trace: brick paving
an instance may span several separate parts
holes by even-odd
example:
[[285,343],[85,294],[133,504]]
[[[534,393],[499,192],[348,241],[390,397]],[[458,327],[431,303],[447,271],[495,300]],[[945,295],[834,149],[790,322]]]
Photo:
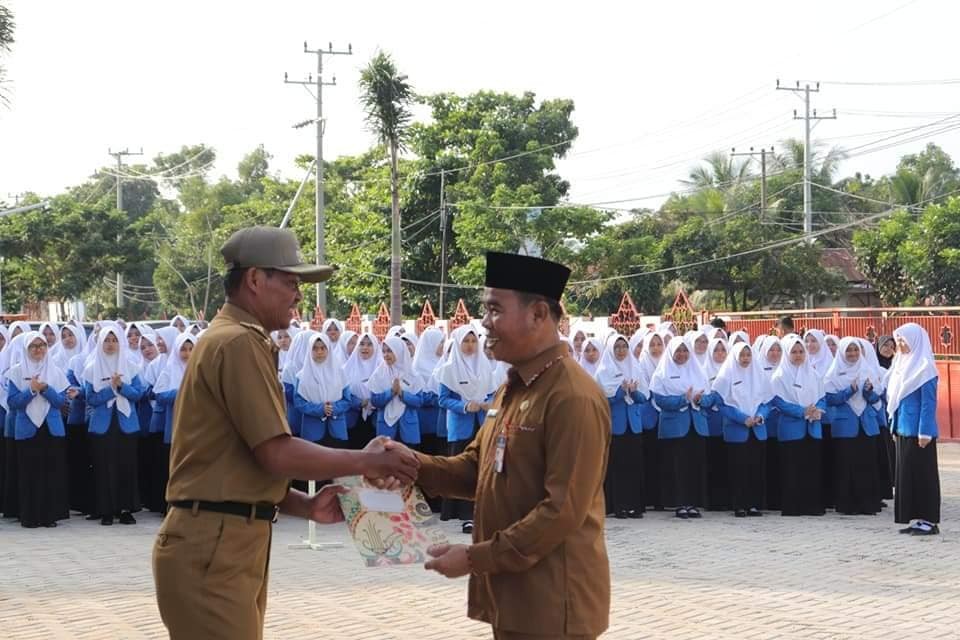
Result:
[[[735,519],[728,513],[707,513],[701,521],[678,521],[669,514],[654,513],[639,521],[611,521],[607,533],[613,576],[612,623],[604,639],[725,639],[810,638],[815,639],[960,638],[960,532],[960,445],[940,445],[945,524],[941,536],[921,539],[898,535],[889,509],[877,517],[781,518]],[[26,530],[7,520],[0,520],[0,637],[5,640],[79,638],[130,639],[166,637],[153,598],[150,551],[160,517],[148,513],[133,527],[105,527],[76,518],[52,530]],[[320,542],[345,542],[344,548],[322,551],[288,549],[306,530],[305,523],[287,519],[275,528],[266,637],[278,639],[345,638],[356,640],[489,638],[488,628],[465,618],[465,580],[450,581],[417,567],[368,569],[361,566],[342,525],[318,528]],[[452,540],[466,540],[452,524],[449,529]]]

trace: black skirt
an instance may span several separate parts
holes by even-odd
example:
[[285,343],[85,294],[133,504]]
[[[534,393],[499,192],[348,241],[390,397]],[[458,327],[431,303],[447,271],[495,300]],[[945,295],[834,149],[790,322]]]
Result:
[[662,469],[662,483],[661,489],[664,506],[671,507],[703,507],[706,503],[706,439],[698,434],[693,426],[692,419],[687,435],[681,438],[659,439],[659,444]]
[[94,476],[86,425],[66,425],[66,448],[68,487],[68,498],[70,508],[81,513],[91,513],[94,509]]
[[781,514],[785,516],[824,515],[822,480],[822,456],[823,446],[821,441],[805,435],[803,439],[794,441],[779,441],[779,465],[781,473]]
[[115,408],[111,422],[106,434],[90,434],[91,454],[93,461],[95,481],[95,514],[102,517],[118,515],[123,512],[133,512],[140,509],[137,466],[139,433],[127,434],[121,432]]
[[888,427],[881,427],[879,435],[877,439],[877,456],[878,478],[879,490],[881,499],[887,500],[893,498],[893,488],[895,473],[895,468],[896,450],[895,443]]
[[834,508],[835,504],[834,487],[834,465],[833,461],[834,455],[834,448],[832,434],[832,426],[826,423],[822,423],[821,458],[821,474],[822,504],[825,509],[829,509]]
[[151,472],[148,489],[150,496],[150,510],[160,513],[167,513],[166,491],[169,478],[169,470],[171,445],[163,442],[163,433],[152,434],[145,440],[140,441],[141,445],[146,445],[151,452]]
[[661,477],[662,471],[659,459],[659,450],[658,429],[643,430],[642,436],[644,483],[644,496],[646,507],[658,510],[663,510],[663,502],[661,492]]
[[780,510],[781,506],[781,471],[779,462],[780,458],[780,454],[779,441],[775,438],[768,438],[765,444],[766,454],[765,466],[766,468],[766,489],[765,496],[767,509],[772,510]]
[[729,462],[731,493],[731,503],[734,510],[762,509],[765,503],[764,496],[766,481],[765,455],[766,451],[766,441],[759,441],[752,430],[748,433],[747,441],[743,443],[726,443]]
[[937,455],[937,440],[933,439],[925,448],[919,447],[918,438],[898,436],[896,441],[897,455],[896,467],[895,522],[904,524],[916,519],[921,519],[937,525],[940,521],[941,495]]
[[360,418],[353,428],[348,430],[348,436],[349,448],[355,450],[361,450],[375,437],[376,433],[375,424],[376,412],[370,414],[366,419]]
[[[474,513],[474,505],[473,501],[468,501],[443,497],[441,505],[441,520],[445,520],[458,519],[462,521],[472,521]],[[447,455],[451,457],[458,455],[463,452],[472,441],[472,439],[448,442],[447,449]]]
[[[5,475],[6,462],[5,455],[6,445],[7,439],[3,435],[2,421],[0,421],[0,516],[3,512],[4,495]],[[0,415],[3,415],[3,411],[0,407]]]
[[605,489],[607,502],[606,511],[613,514],[634,512],[641,513],[645,512],[643,456],[643,436],[632,432],[628,428],[624,435],[612,435],[606,476]]
[[46,422],[38,430],[34,437],[17,442],[17,449],[19,484],[19,515],[22,526],[44,526],[69,517],[67,489],[66,441],[64,437],[57,437],[50,434]]
[[4,453],[4,465],[3,472],[4,476],[2,501],[3,505],[3,515],[7,518],[19,518],[19,483],[17,457],[17,441],[11,438],[4,438],[5,442]]
[[877,436],[868,436],[860,428],[855,438],[832,438],[833,460],[833,488],[836,512],[847,515],[874,515],[879,512],[881,499],[878,484],[877,455]]
[[728,452],[722,436],[712,436],[707,439],[707,452],[706,456],[707,474],[707,509],[716,511],[727,510],[731,507],[731,485],[732,481],[728,458]]

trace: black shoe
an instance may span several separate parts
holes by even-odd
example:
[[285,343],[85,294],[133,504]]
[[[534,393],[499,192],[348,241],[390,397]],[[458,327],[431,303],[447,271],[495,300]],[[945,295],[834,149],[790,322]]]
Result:
[[132,514],[128,512],[123,512],[119,517],[119,524],[130,525],[136,524],[136,521]]
[[111,516],[105,516],[101,518],[100,524],[103,526],[109,526],[113,525],[113,517]]
[[683,508],[680,508],[675,511],[675,516],[682,519],[688,519],[689,517],[689,513],[687,509]]
[[616,512],[614,517],[618,519],[627,519],[628,517],[628,512],[624,510],[621,510]]
[[627,513],[629,518],[634,519],[642,519],[644,515],[642,511],[632,510]]
[[700,512],[697,508],[688,508],[687,513],[688,513],[688,517],[691,518],[697,519],[702,517],[701,513]]
[[754,507],[755,508],[750,508],[748,511],[748,515],[751,517],[759,517],[763,516],[763,512],[758,509]]
[[53,522],[47,523],[43,525],[42,526],[46,528],[55,528],[59,525],[55,521]]
[[32,529],[37,528],[40,526],[39,525],[35,523],[25,523],[21,521],[21,527],[24,528]]
[[917,527],[911,526],[906,527],[899,530],[900,535],[901,534],[912,534],[916,528]]
[[912,535],[917,536],[924,536],[939,535],[939,529],[937,525],[933,525],[929,528],[917,528],[913,530]]
[[474,523],[471,521],[467,521],[462,524],[461,530],[462,528],[462,533],[467,534],[472,534],[474,530]]
[[734,516],[738,518],[743,518],[747,517],[747,513],[745,510],[739,509],[734,512]]

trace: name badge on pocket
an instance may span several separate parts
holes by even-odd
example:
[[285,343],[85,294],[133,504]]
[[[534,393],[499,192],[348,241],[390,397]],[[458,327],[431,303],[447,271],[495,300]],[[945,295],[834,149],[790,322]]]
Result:
[[507,443],[507,437],[505,433],[501,432],[496,439],[496,445],[494,465],[495,471],[498,473],[503,473],[505,466],[505,454]]

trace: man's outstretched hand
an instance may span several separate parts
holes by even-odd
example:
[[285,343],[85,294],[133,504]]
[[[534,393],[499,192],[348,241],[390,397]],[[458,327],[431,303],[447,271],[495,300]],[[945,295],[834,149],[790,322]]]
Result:
[[344,516],[342,512],[338,498],[338,495],[349,492],[347,488],[339,485],[326,485],[309,500],[309,519],[320,524],[330,524],[340,522],[344,520]]
[[453,545],[447,544],[438,544],[428,548],[427,553],[433,558],[425,564],[425,569],[435,571],[449,578],[457,578],[470,573],[470,562],[468,554],[468,546],[460,544]]
[[403,486],[413,484],[416,479],[419,466],[419,461],[414,453],[404,445],[384,436],[377,436],[363,449],[366,455],[364,477],[367,481],[381,489],[394,490]]

